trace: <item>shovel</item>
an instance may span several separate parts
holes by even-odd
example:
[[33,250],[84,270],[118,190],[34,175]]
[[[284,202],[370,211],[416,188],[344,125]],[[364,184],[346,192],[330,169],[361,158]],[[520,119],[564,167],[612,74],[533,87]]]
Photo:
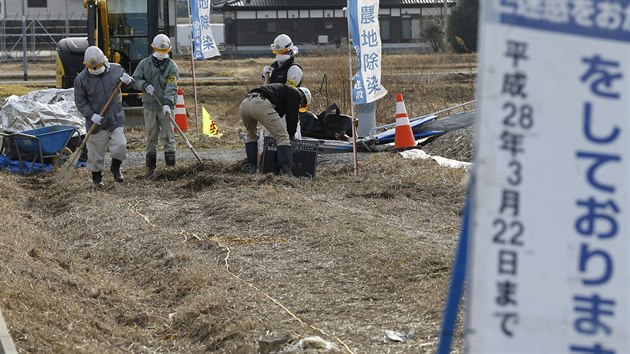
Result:
[[[184,140],[189,149],[190,149],[197,160],[200,164],[204,164],[202,160],[189,141],[186,136],[177,124],[171,114],[168,114],[168,116],[178,132]],[[164,106],[163,105],[160,99],[155,95],[153,95],[153,98],[157,101],[160,106]]]
[[[59,181],[67,179],[69,172],[72,168],[76,166],[76,162],[79,157],[82,153],[87,141],[98,125],[94,123],[88,131],[85,136],[80,145],[72,154],[66,163],[66,165],[56,177],[57,180]],[[109,97],[106,103],[99,114],[100,116],[104,117],[105,114],[111,103],[116,96],[119,90],[123,83],[120,80]]]

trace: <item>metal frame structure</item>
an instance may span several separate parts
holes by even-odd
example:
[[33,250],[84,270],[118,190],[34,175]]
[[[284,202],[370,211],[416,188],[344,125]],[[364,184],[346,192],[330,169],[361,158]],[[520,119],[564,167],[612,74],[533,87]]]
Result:
[[[46,14],[40,13],[27,14],[15,13],[0,13],[0,62],[22,61],[25,52],[28,60],[53,59],[57,44],[62,38],[80,36],[86,37],[86,13],[83,11],[66,13],[50,13]],[[23,47],[26,41],[26,48]]]

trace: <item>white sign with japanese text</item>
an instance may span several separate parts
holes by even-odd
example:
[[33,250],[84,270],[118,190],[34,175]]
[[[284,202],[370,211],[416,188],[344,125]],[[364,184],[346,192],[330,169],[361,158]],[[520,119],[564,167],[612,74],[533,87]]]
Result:
[[472,211],[466,334],[467,353],[571,353],[618,354],[630,352],[630,272],[629,186],[630,176],[630,0],[525,1],[513,0],[485,0],[480,2],[479,82],[477,90],[479,116]]
[[381,84],[381,64],[382,58],[381,47],[380,30],[378,17],[379,11],[379,0],[348,0],[348,18],[351,36],[354,48],[357,54],[357,72],[353,79],[353,85],[352,92],[354,104],[365,104],[378,100],[387,94],[387,90]]
[[193,55],[195,59],[206,59],[221,55],[218,49],[212,33],[210,21],[211,1],[209,0],[190,0],[190,6],[192,26],[192,32],[191,36],[193,45]]

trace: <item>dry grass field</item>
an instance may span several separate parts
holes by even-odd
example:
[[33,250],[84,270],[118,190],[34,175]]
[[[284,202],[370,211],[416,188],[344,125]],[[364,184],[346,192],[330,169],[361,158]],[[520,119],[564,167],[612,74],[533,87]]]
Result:
[[[474,96],[474,88],[476,57],[472,55],[457,55],[453,54],[435,55],[399,54],[383,56],[382,82],[390,94],[377,102],[377,124],[394,123],[395,109],[394,93],[403,92],[409,117],[416,117],[434,112],[472,100]],[[212,115],[220,129],[225,133],[224,142],[239,143],[238,132],[242,127],[238,110],[239,104],[249,90],[261,84],[260,73],[264,65],[269,65],[272,60],[268,58],[237,59],[217,57],[209,60],[195,62],[195,90],[193,88],[191,61],[182,59],[177,60],[180,71],[180,85],[183,89],[190,124],[193,134],[201,123],[201,118],[195,120],[195,91],[197,98],[197,111],[201,112],[202,105]],[[341,113],[350,115],[348,60],[347,53],[340,52],[333,56],[297,56],[305,72],[303,86],[310,88],[314,96],[313,112],[318,113],[334,102],[340,107]],[[21,80],[23,76],[21,63],[5,63],[0,74],[0,100],[12,94],[23,94],[31,90],[45,88],[46,84],[38,82],[26,84],[2,84],[8,80]],[[55,63],[35,63],[28,66],[29,78],[54,80]],[[212,80],[206,78],[222,78]]]
[[[346,353],[435,353],[465,195],[462,170],[440,167],[430,160],[409,160],[394,152],[363,154],[358,175],[354,173],[352,156],[327,157],[321,154],[315,180],[242,173],[242,160],[208,159],[199,167],[192,158],[179,160],[176,168],[165,171],[155,180],[134,179],[142,172],[142,164],[123,164],[126,181],[118,185],[105,173],[106,189],[91,190],[88,171],[79,168],[68,180],[56,181],[54,173],[25,176],[0,173],[0,309],[20,353],[207,353],[335,352]],[[187,136],[204,157],[215,151],[243,150],[237,134],[242,130],[237,107],[247,91],[259,84],[259,72],[270,60],[260,59],[215,59],[196,63],[198,103],[210,112],[224,136],[218,140],[195,133],[194,108],[190,63],[179,61],[191,129]],[[449,55],[394,55],[383,58],[383,83],[390,93],[403,92],[410,117],[434,112],[474,99],[474,57]],[[348,56],[299,57],[306,73],[305,85],[315,92],[315,113],[336,102],[347,115]],[[432,153],[446,157],[471,160],[471,139],[449,138],[448,134],[435,140]],[[394,122],[395,102],[391,93],[377,103],[377,123],[384,124]],[[0,97],[38,87],[1,83],[11,77],[0,75]],[[145,142],[141,131],[128,131],[131,151],[141,151]],[[405,342],[394,342],[385,337],[387,329],[412,334]],[[455,334],[454,353],[462,352],[461,323]],[[51,63],[32,65],[31,71],[46,73]],[[225,76],[226,80],[205,80],[201,78]],[[4,73],[19,71],[19,65]]]

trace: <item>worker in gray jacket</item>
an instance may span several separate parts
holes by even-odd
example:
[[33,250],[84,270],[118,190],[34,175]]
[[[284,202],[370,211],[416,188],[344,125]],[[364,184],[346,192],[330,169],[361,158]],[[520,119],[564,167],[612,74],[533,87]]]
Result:
[[[110,168],[116,182],[123,182],[123,176],[120,170],[121,165],[127,154],[127,141],[124,133],[125,117],[122,105],[122,97],[118,86],[119,80],[128,85],[132,82],[132,78],[124,72],[122,66],[114,63],[110,64],[101,50],[95,46],[87,47],[84,57],[85,69],[74,79],[74,92],[75,104],[80,113],[86,118],[86,129],[90,129],[94,123],[98,125],[94,130],[86,143],[88,154],[87,168],[92,172],[92,181],[96,187],[102,187],[102,170],[104,166],[104,159],[108,144],[112,160]],[[100,115],[106,103],[116,89],[118,92],[103,116]]]
[[[247,133],[245,140],[246,154],[249,166],[248,172],[257,173],[258,146],[257,142],[259,138],[257,124],[263,125],[269,131],[276,141],[278,173],[280,175],[291,175],[292,152],[291,141],[295,136],[298,120],[298,112],[305,112],[312,103],[312,97],[310,91],[303,87],[296,88],[286,84],[274,83],[261,86],[250,91],[240,105],[240,115]],[[283,123],[282,116],[286,117],[286,127]]]
[[146,165],[147,171],[145,176],[149,177],[155,172],[157,161],[157,148],[159,139],[164,146],[164,154],[166,166],[175,166],[176,159],[174,127],[172,123],[171,115],[177,100],[177,84],[179,77],[178,67],[168,54],[171,49],[171,43],[169,37],[163,34],[159,34],[153,39],[152,46],[154,53],[140,61],[133,74],[133,78],[135,81],[134,88],[145,93],[142,98],[144,111],[144,118],[146,137]]

